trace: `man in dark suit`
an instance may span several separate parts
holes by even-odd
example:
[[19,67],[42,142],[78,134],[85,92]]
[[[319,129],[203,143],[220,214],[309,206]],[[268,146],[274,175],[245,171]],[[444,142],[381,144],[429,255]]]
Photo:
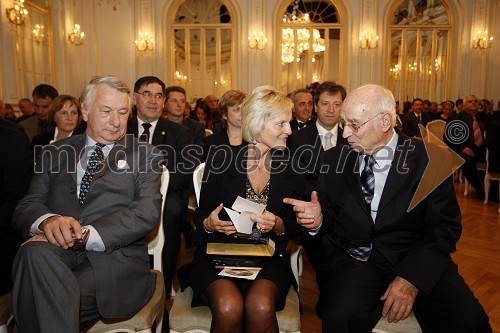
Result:
[[132,136],[125,136],[131,103],[129,87],[116,77],[104,76],[93,79],[86,87],[82,95],[82,116],[89,124],[85,134],[73,136],[45,147],[40,162],[35,167],[35,172],[28,193],[17,206],[14,215],[14,228],[24,237],[31,237],[19,250],[14,263],[13,309],[17,332],[79,332],[80,324],[100,318],[130,318],[148,302],[155,288],[155,276],[150,272],[147,248],[144,238],[157,224],[161,205],[160,182],[160,153],[147,143],[140,143]]
[[[444,140],[448,145],[452,149],[466,161],[461,167],[463,174],[476,191],[476,194],[479,199],[484,199],[484,190],[480,175],[476,167],[476,162],[485,162],[485,157],[486,147],[484,137],[484,132],[485,126],[481,118],[478,114],[479,104],[478,98],[472,94],[464,98],[463,111],[452,116],[446,126],[445,131]],[[453,137],[458,133],[460,137]],[[459,132],[456,131],[458,128]]]
[[309,196],[313,190],[316,190],[316,184],[320,171],[320,161],[324,151],[333,147],[347,142],[342,136],[342,129],[337,125],[340,117],[340,109],[346,94],[345,88],[330,81],[325,81],[317,87],[314,99],[317,113],[317,119],[315,123],[308,126],[299,131],[296,131],[288,138],[287,143],[292,155],[298,156],[304,171],[306,172],[306,192]]
[[294,104],[293,110],[294,118],[290,121],[290,125],[293,133],[294,132],[307,126],[313,122],[308,122],[311,120],[313,108],[313,98],[311,93],[306,89],[298,89],[290,94],[290,98]]
[[189,168],[183,150],[190,143],[189,134],[184,127],[161,117],[161,114],[165,100],[165,83],[158,78],[153,76],[145,76],[137,80],[134,85],[133,100],[138,114],[129,120],[127,132],[142,140],[145,140],[163,151],[166,159],[166,165],[170,172],[170,180],[164,210],[164,222],[165,244],[163,251],[163,273],[167,290],[170,289],[172,277],[175,271],[180,245],[180,235],[185,226],[187,219],[187,202],[184,198],[184,190],[188,187],[190,178],[189,172],[195,167]]
[[396,115],[392,93],[382,86],[368,85],[356,89],[347,96],[342,106],[341,121],[344,126],[343,136],[348,140],[350,146],[337,147],[324,153],[324,163],[330,166],[328,173],[322,174],[318,180],[318,194],[313,193],[311,202],[285,199],[286,203],[293,204],[306,241],[319,248],[320,270],[316,273],[321,294],[318,309],[323,322],[323,332],[371,332],[381,316],[387,316],[389,322],[397,322],[406,318],[413,311],[424,332],[491,332],[487,315],[464,281],[450,255],[461,234],[461,217],[451,178],[446,179],[412,209],[408,209],[428,163],[428,158],[423,142],[395,133],[394,128]]
[[40,84],[34,88],[32,94],[36,115],[23,120],[19,122],[19,125],[23,127],[30,140],[36,135],[48,132],[54,129],[53,125],[48,123],[48,110],[52,102],[58,95],[58,91],[53,86],[46,84]]
[[421,137],[420,130],[418,126],[420,124],[425,127],[429,121],[429,117],[427,113],[423,112],[423,102],[420,98],[415,98],[412,103],[412,112],[408,112],[403,118],[403,133],[410,137],[414,137],[419,138]]
[[33,159],[28,137],[21,131],[8,127],[2,126],[0,122],[0,156],[2,156],[0,163],[0,249],[1,256],[0,265],[2,268],[0,276],[0,296],[1,296],[11,291],[12,285],[10,274],[14,258],[22,240],[12,227],[12,216],[16,205],[26,192],[33,172]]

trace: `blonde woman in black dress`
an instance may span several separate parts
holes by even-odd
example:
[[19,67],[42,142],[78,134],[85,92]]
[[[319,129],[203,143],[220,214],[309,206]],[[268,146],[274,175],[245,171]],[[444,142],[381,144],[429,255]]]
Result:
[[[207,159],[199,206],[195,213],[196,229],[196,253],[187,279],[194,292],[193,306],[208,305],[212,312],[211,332],[279,332],[275,311],[283,309],[290,286],[297,286],[290,266],[288,256],[285,251],[289,240],[294,238],[298,231],[293,208],[282,202],[283,198],[290,196],[300,198],[303,194],[304,177],[294,172],[293,161],[287,154],[286,141],[291,132],[290,126],[292,103],[285,95],[266,85],[255,89],[242,105],[242,127],[243,139],[250,143],[245,147],[237,151],[230,148],[218,150]],[[218,276],[221,269],[217,269],[206,252],[206,244],[210,242],[252,242],[237,236],[235,228],[222,207],[232,207],[237,195],[266,206],[263,214],[256,214],[251,217],[258,237],[264,239],[271,238],[276,244],[274,256],[262,260],[261,269],[255,280],[249,280]]]

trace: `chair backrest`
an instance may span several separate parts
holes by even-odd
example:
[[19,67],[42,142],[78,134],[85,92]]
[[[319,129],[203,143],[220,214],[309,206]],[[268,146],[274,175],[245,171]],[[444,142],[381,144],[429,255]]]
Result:
[[200,163],[196,168],[193,174],[193,181],[196,199],[197,201],[198,206],[200,204],[199,203],[201,188],[203,176],[205,165],[205,163]]
[[213,131],[209,129],[205,129],[205,137],[206,137],[213,134]]
[[153,256],[153,268],[158,271],[163,272],[162,265],[162,259],[161,255],[165,240],[164,236],[163,225],[163,215],[165,204],[166,197],[169,183],[169,173],[168,169],[164,166],[161,178],[161,182],[160,191],[162,195],[161,212],[158,221],[158,227],[156,228],[146,237],[148,241],[148,253]]
[[436,142],[435,138],[428,134],[427,137],[427,142],[430,142],[435,144],[439,144],[443,141],[443,137],[446,125],[446,122],[443,120],[441,120],[437,119],[439,120],[434,120],[426,124],[426,130],[436,136],[440,141],[441,142]]

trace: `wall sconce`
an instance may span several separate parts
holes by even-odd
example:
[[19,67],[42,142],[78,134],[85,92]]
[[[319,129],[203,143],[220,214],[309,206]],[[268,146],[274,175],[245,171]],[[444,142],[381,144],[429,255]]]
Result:
[[74,26],[73,32],[68,35],[68,39],[71,43],[75,45],[79,45],[83,44],[85,34],[81,29],[80,25],[76,24]]
[[175,74],[175,80],[178,81],[182,82],[187,80],[187,77],[188,76],[184,75],[178,71],[176,71]]
[[369,34],[365,31],[363,31],[363,34],[359,37],[360,47],[362,49],[366,49],[364,48],[371,49],[376,48],[379,37],[371,30]]
[[398,75],[400,71],[400,69],[399,64],[395,64],[394,66],[389,69],[391,75],[392,75],[396,78]]
[[493,45],[493,38],[492,36],[488,38],[488,33],[486,30],[482,32],[480,30],[473,36],[472,43],[472,48],[475,49],[479,48],[480,49],[484,49],[491,48]]
[[33,34],[33,38],[39,43],[41,43],[43,40],[44,39],[44,35],[43,31],[44,27],[43,25],[36,24],[35,29],[33,29],[32,34]]
[[28,14],[28,10],[24,8],[24,0],[15,0],[13,1],[12,2],[12,7],[6,9],[6,14],[10,22],[17,25],[22,25],[24,22]]
[[154,39],[150,36],[148,32],[143,33],[139,32],[138,40],[134,40],[138,51],[150,51],[154,50]]
[[249,48],[253,49],[256,48],[262,51],[265,47],[267,42],[267,38],[264,37],[264,33],[262,31],[260,32],[253,31],[249,37],[248,38],[248,44]]

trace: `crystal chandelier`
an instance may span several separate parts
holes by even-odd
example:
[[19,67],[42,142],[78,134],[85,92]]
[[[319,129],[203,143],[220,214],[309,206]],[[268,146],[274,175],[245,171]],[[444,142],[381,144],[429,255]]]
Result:
[[[300,57],[299,55],[308,50],[310,45],[309,41],[311,37],[310,28],[304,28],[296,29],[288,28],[282,28],[281,58],[283,63],[292,63],[295,59],[295,49],[297,53],[296,62],[300,61]],[[292,13],[286,12],[283,17],[283,23],[303,24],[307,24],[311,22],[308,14],[297,13],[299,0],[295,0]],[[320,33],[318,29],[312,29],[312,49],[314,53],[319,53],[325,51],[326,48],[324,39],[320,37]],[[295,39],[294,32],[296,32],[296,42]],[[297,41],[297,47],[295,44]]]

